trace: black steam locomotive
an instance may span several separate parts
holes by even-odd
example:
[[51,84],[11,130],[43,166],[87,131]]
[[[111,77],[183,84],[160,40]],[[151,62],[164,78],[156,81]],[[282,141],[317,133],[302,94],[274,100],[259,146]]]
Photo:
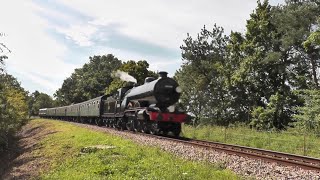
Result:
[[174,79],[167,77],[167,72],[160,72],[160,78],[156,79],[151,77],[146,78],[143,85],[135,87],[129,86],[118,89],[116,93],[105,95],[80,103],[67,106],[52,108],[39,109],[39,116],[49,118],[75,121],[85,123],[94,123],[100,126],[106,125],[108,127],[113,127],[119,129],[128,129],[128,130],[154,134],[167,134],[171,132],[174,136],[179,136],[181,129],[181,123],[185,122],[188,116],[185,112],[180,111],[175,105],[178,101],[182,90]]

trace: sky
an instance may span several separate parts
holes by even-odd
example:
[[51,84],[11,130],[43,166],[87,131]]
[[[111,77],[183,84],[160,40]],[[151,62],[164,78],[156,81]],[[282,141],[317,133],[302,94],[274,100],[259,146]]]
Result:
[[[12,52],[3,52],[9,57],[6,61],[6,71],[16,77],[23,87],[30,92],[37,90],[53,96],[54,92],[61,87],[63,80],[70,76],[75,68],[79,68],[89,61],[89,56],[111,54],[124,61],[131,60],[147,60],[150,65],[149,70],[169,72],[169,76],[173,76],[175,71],[179,69],[182,62],[180,47],[188,33],[194,38],[205,24],[207,29],[211,29],[215,23],[225,29],[225,33],[229,35],[230,30],[244,32],[246,21],[257,5],[257,0],[173,0],[137,0],[133,1],[125,0],[110,1],[106,0],[19,0],[0,0],[0,43],[4,43]],[[269,0],[270,4],[275,5],[281,3],[285,0]]]

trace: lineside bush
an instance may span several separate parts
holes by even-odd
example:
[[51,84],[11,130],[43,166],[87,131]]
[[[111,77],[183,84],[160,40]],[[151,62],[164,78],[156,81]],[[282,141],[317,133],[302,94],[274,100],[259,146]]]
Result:
[[19,87],[15,87],[10,85],[12,83],[9,83],[4,80],[6,75],[0,73],[1,79],[0,77],[1,82],[0,89],[0,151],[4,150],[8,147],[9,143],[9,137],[13,135],[26,121],[27,113],[26,92],[21,89],[19,84]]

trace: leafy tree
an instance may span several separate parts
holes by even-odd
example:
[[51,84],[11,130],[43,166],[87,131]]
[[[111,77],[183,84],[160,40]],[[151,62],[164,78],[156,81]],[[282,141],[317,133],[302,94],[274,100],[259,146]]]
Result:
[[[217,27],[211,32],[203,28],[196,39],[189,36],[184,40],[184,44],[181,48],[184,63],[181,68],[175,75],[185,92],[182,96],[182,105],[200,119],[215,119],[210,123],[227,124],[236,121],[244,121],[259,129],[284,129],[293,122],[292,116],[295,112],[294,107],[300,104],[298,97],[293,93],[293,89],[300,89],[317,87],[317,79],[318,57],[314,55],[315,48],[311,48],[313,52],[305,50],[302,44],[310,34],[315,24],[315,20],[319,13],[319,4],[314,1],[287,1],[286,5],[272,6],[266,0],[262,2],[258,1],[257,7],[247,22],[247,29],[244,35],[237,32],[232,32],[229,37],[224,37]],[[191,81],[192,87],[188,86]],[[204,122],[208,120],[200,120]]]
[[4,68],[3,69],[4,64],[4,60],[8,57],[6,56],[0,56],[0,72],[3,72]]
[[145,60],[136,61],[130,60],[128,61],[123,63],[123,65],[118,69],[125,72],[128,72],[129,74],[137,79],[137,84],[139,85],[143,84],[146,77],[153,77],[157,78],[158,76],[155,72],[148,70],[149,66],[149,63]]
[[[255,108],[253,112],[252,113],[253,118],[250,124],[252,126],[260,130],[280,129],[278,128],[281,127],[287,127],[289,123],[282,120],[290,119],[292,117],[283,117],[286,115],[293,115],[291,107],[288,107],[288,104],[291,104],[292,99],[288,96],[286,96],[277,92],[276,94],[271,96],[266,108],[260,107]],[[282,118],[284,119],[279,119]]]
[[4,88],[5,87],[11,87],[18,90],[25,93],[24,94],[26,97],[27,95],[27,91],[22,87],[21,86],[20,82],[14,77],[12,75],[5,73],[1,74],[0,75],[0,81]]
[[[291,68],[295,65],[292,65],[291,51],[294,41],[290,41],[286,38],[291,34],[285,31],[283,20],[286,20],[282,7],[273,9],[269,4],[267,0],[262,3],[258,2],[256,10],[249,16],[251,17],[247,22],[247,30],[245,36],[245,40],[242,46],[243,59],[238,70],[236,70],[233,76],[233,82],[236,87],[240,86],[245,88],[245,97],[247,97],[247,109],[249,109],[249,114],[253,118],[251,123],[254,127],[262,129],[271,128],[282,129],[289,125],[292,121],[292,114],[295,113],[291,110],[295,105],[297,98],[292,92],[289,82],[293,82],[290,78],[292,75]],[[285,12],[286,16],[290,16],[289,12]]]
[[235,73],[239,69],[242,62],[245,57],[244,48],[245,37],[241,33],[237,32],[231,32],[228,43],[226,48],[227,52],[226,65],[224,69],[224,75],[226,79],[225,85],[229,94],[229,104],[227,108],[229,109],[231,117],[230,123],[237,121],[246,121],[249,117],[248,112],[249,114],[248,101],[249,97],[247,93],[247,87],[251,84],[246,84],[246,82],[239,82],[235,83],[233,77]]
[[[146,77],[158,77],[158,76],[155,72],[148,70],[149,66],[148,62],[144,60],[141,60],[137,62],[132,60],[130,60],[128,61],[123,63],[118,70],[125,72],[137,79],[137,85],[139,85],[143,84]],[[108,94],[113,92],[120,88],[125,86],[127,83],[119,78],[115,77],[111,83],[106,89],[106,93]]]
[[295,92],[304,100],[304,106],[300,106],[296,108],[298,113],[294,115],[294,119],[296,120],[295,125],[297,128],[303,131],[310,132],[314,132],[319,133],[320,131],[320,91],[318,90],[303,90]]
[[176,72],[175,77],[180,85],[183,87],[184,93],[182,94],[181,101],[182,105],[189,111],[194,114],[197,120],[201,120],[201,123],[209,123],[228,124],[233,113],[228,108],[230,105],[230,99],[231,97],[226,86],[228,79],[228,73],[227,63],[228,65],[226,46],[227,46],[228,38],[223,33],[223,28],[216,26],[210,31],[205,26],[194,40],[190,35],[184,40],[184,44],[180,47],[182,51],[182,57],[184,62],[180,70]]
[[175,74],[175,78],[178,82],[180,86],[183,90],[183,92],[180,98],[180,103],[183,108],[184,109],[188,112],[193,114],[195,117],[192,124],[196,125],[200,123],[204,123],[202,121],[205,117],[206,112],[205,114],[207,99],[204,94],[208,91],[207,90],[205,84],[203,84],[203,77],[201,76],[195,76],[192,72],[191,66],[187,65],[183,65]]
[[111,72],[120,67],[122,63],[117,58],[110,54],[107,55],[90,57],[90,62],[85,64],[82,68],[76,69],[74,73],[64,81],[62,87],[56,91],[54,95],[57,101],[57,105],[66,105],[74,103],[78,103],[104,94],[105,92],[105,87],[109,86],[113,79]]
[[286,5],[282,6],[273,7],[273,15],[272,22],[276,25],[279,36],[277,39],[281,45],[279,48],[281,50],[283,58],[288,63],[286,68],[288,77],[288,82],[293,88],[298,89],[305,89],[314,88],[318,87],[318,83],[317,72],[318,63],[316,59],[319,59],[319,55],[316,55],[315,51],[311,48],[306,49],[303,47],[303,43],[312,31],[316,24],[316,20],[320,13],[319,4],[313,2],[308,0],[304,1],[299,1],[289,0]]
[[49,108],[54,106],[54,102],[52,98],[48,95],[44,93],[41,93],[37,91],[36,91],[30,95],[28,101],[29,116],[35,116],[39,114],[39,109],[44,108]]
[[[303,45],[310,58],[311,66],[312,64],[312,69],[313,79],[316,87],[319,88],[318,81],[318,75],[319,75],[317,70],[319,66],[320,52],[320,16],[319,16],[317,25],[318,29],[314,32],[310,34],[308,38],[303,43]],[[320,8],[319,9],[320,11]]]
[[7,56],[3,54],[5,51],[11,52],[11,51],[4,43],[0,43],[0,72],[1,72],[5,69],[3,68],[4,64],[4,60],[8,58]]
[[304,46],[307,50],[310,46],[319,46],[320,44],[320,31],[315,31],[317,32],[314,32],[311,34],[310,35],[306,41],[305,40]]
[[3,85],[0,90],[3,93],[0,97],[0,151],[7,146],[9,142],[8,139],[9,136],[14,134],[22,124],[26,121],[27,113],[27,106],[25,93],[11,87],[3,88]]
[[14,133],[26,120],[27,114],[27,107],[26,98],[27,92],[21,87],[16,78],[10,75],[1,73],[0,76],[0,151],[8,146],[8,137]]

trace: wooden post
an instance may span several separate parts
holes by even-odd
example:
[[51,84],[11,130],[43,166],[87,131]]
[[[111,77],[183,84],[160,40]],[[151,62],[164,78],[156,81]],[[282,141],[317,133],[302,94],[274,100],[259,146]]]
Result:
[[224,132],[224,141],[226,144],[227,140],[227,127],[225,127]]
[[267,138],[268,146],[270,146],[271,142],[270,138],[271,134],[272,133],[268,131],[267,134],[267,136],[268,140]]
[[303,151],[303,155],[306,156],[306,133],[304,133],[304,138]]

